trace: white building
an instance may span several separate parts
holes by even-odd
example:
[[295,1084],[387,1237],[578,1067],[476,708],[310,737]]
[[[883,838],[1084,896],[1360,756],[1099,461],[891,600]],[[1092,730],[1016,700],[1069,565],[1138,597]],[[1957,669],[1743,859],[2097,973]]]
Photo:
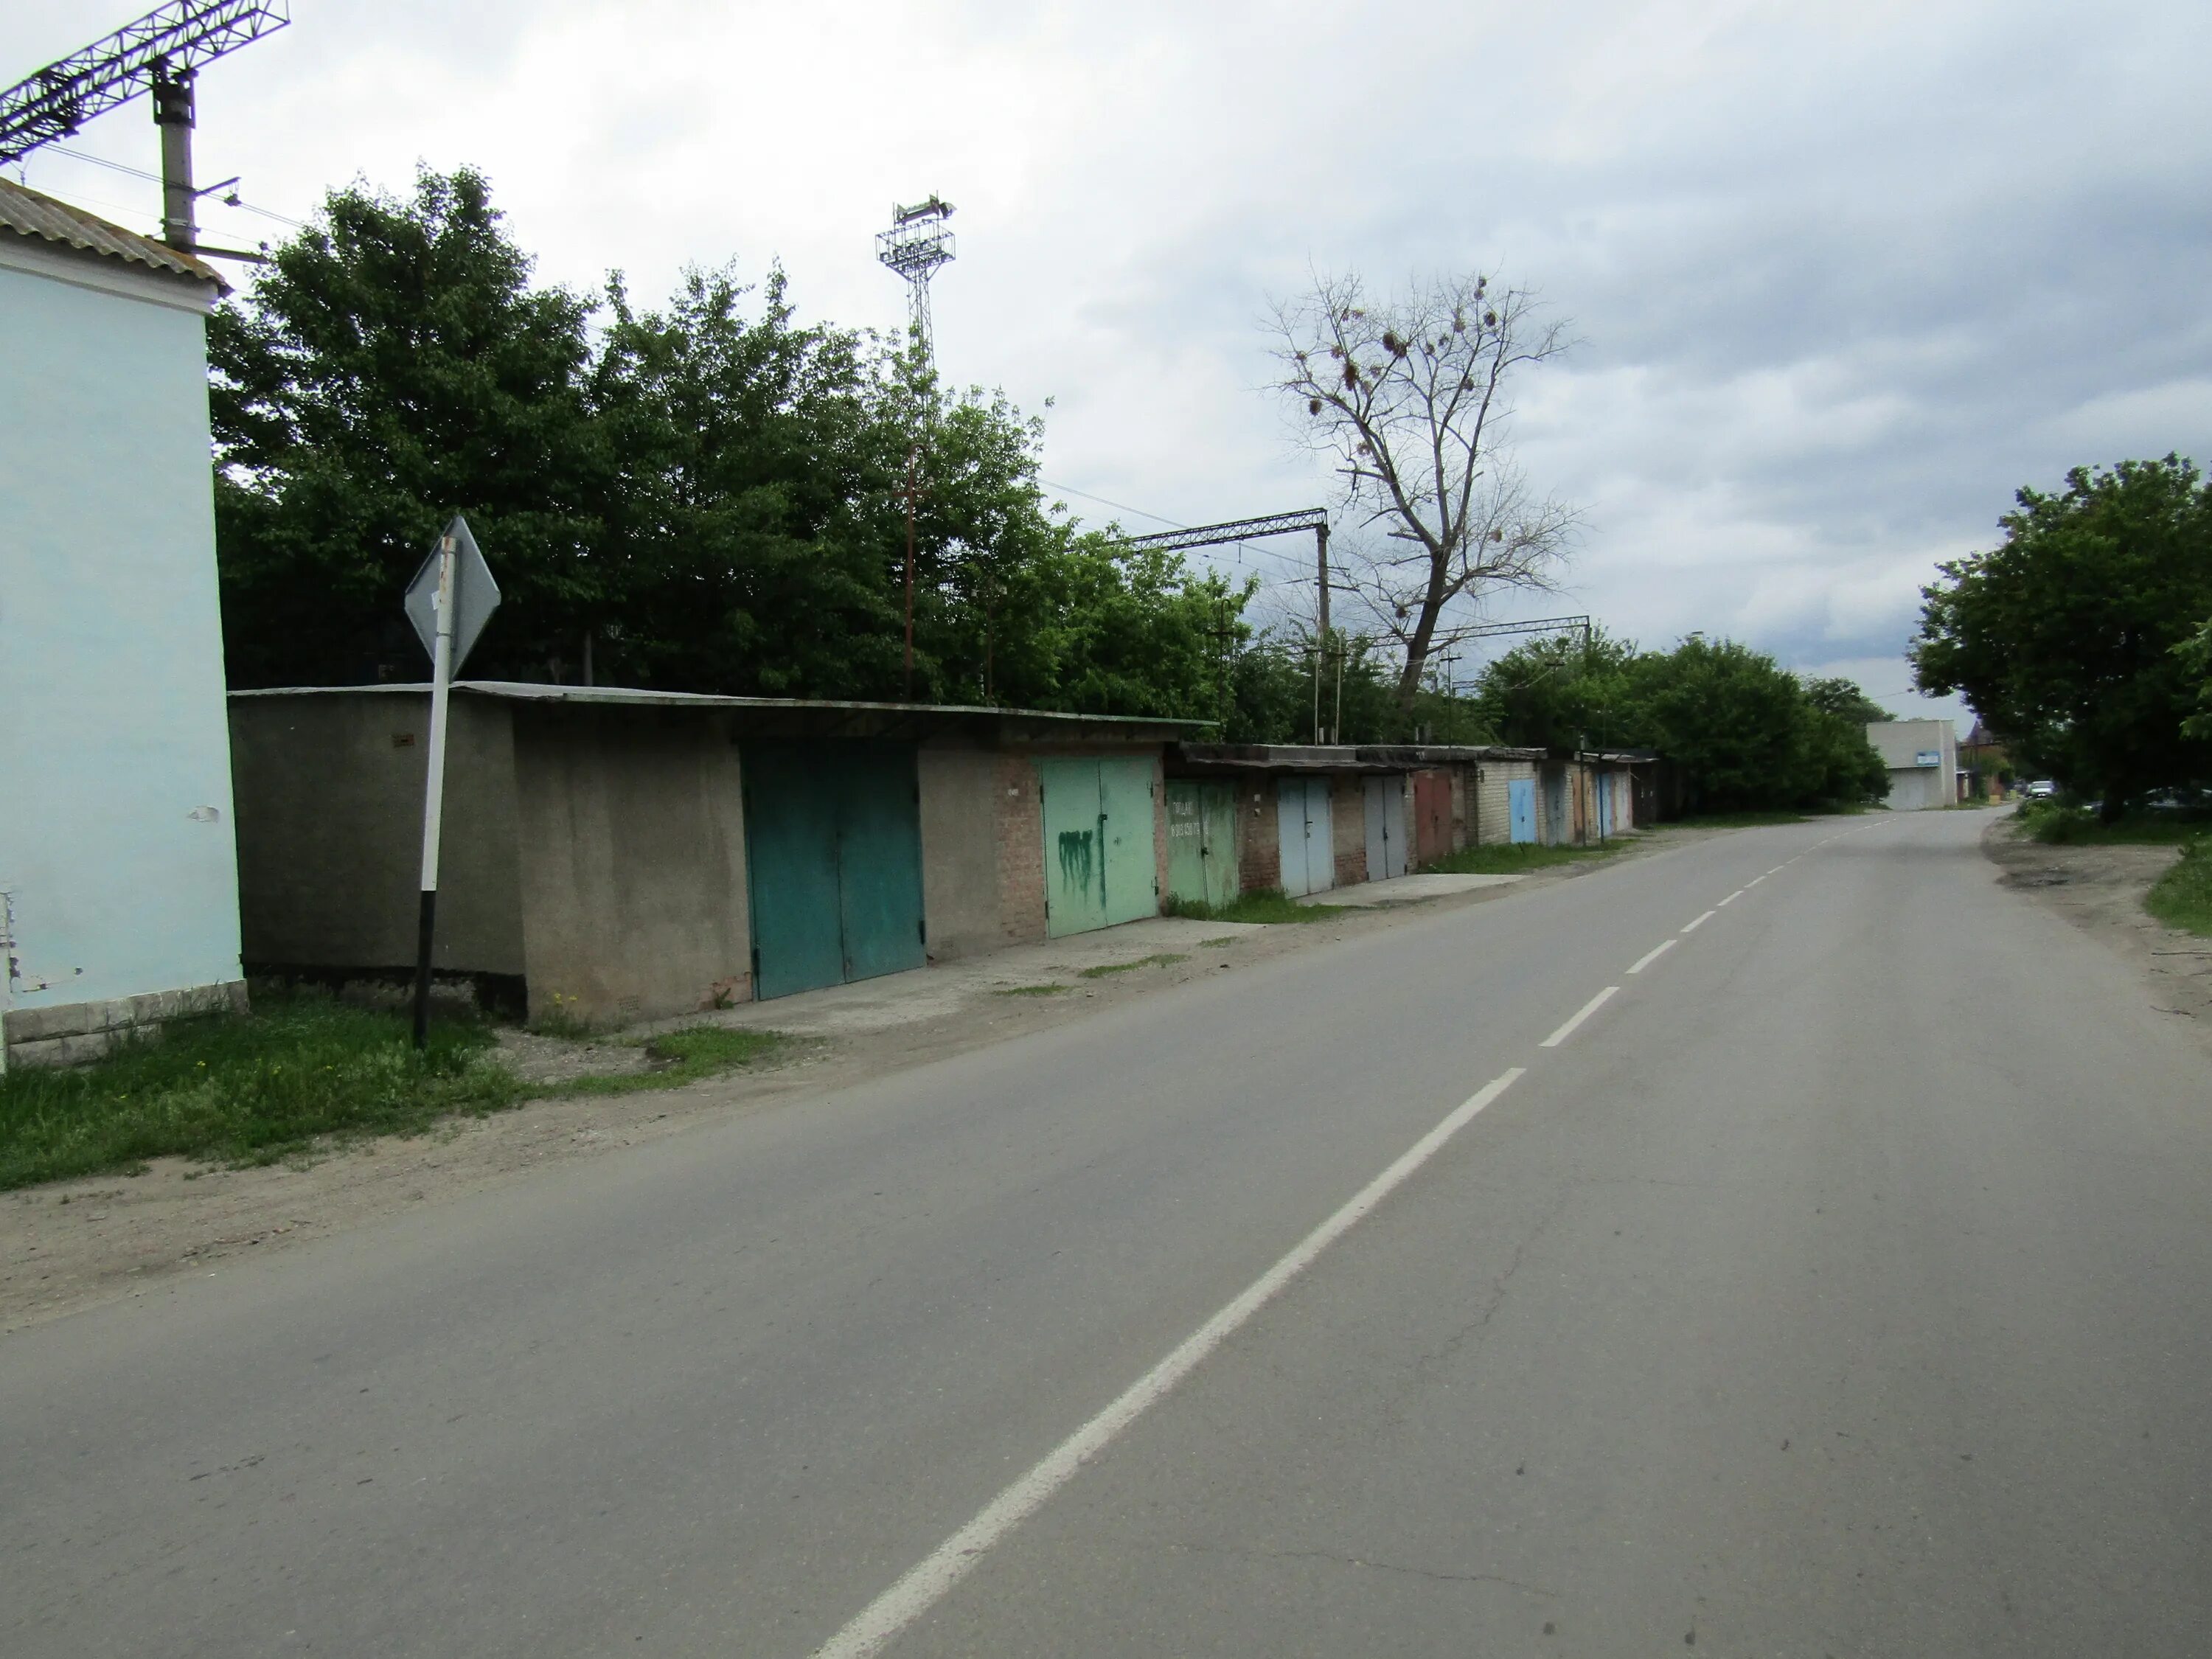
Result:
[[1918,810],[1954,804],[1958,798],[1957,746],[1954,723],[1948,718],[1869,722],[1865,727],[1868,738],[1889,769],[1888,806],[1893,810]]
[[204,263],[33,191],[0,179],[0,1032],[11,1063],[64,1063],[101,1052],[121,1033],[179,1014],[243,1004],[237,886],[213,515],[205,340],[206,315],[224,284]]

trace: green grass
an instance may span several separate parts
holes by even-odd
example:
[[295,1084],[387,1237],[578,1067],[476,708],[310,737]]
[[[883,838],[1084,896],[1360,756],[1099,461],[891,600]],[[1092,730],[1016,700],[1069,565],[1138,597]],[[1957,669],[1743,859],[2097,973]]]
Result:
[[1348,907],[1322,904],[1303,904],[1291,899],[1278,888],[1243,894],[1224,907],[1170,897],[1164,907],[1164,914],[1191,919],[1244,924],[1310,923],[1343,914]]
[[1079,976],[1088,979],[1096,979],[1134,970],[1146,967],[1172,965],[1189,959],[1185,954],[1163,952],[1152,954],[1129,962],[1098,964],[1079,970]]
[[1207,949],[1224,947],[1237,943],[1235,936],[1221,936],[1200,941],[1200,948]]
[[1422,866],[1425,873],[1515,874],[1610,856],[1624,849],[1630,842],[1616,837],[1601,844],[1584,846],[1551,846],[1531,843],[1487,844],[1464,848]]
[[173,1022],[163,1031],[83,1067],[12,1069],[0,1081],[0,1189],[99,1172],[133,1170],[152,1158],[177,1155],[233,1164],[269,1164],[301,1151],[319,1139],[419,1132],[444,1116],[488,1113],[519,1104],[529,1091],[488,1053],[495,1041],[489,1027],[469,1020],[434,1023],[427,1053],[413,1050],[406,1014],[350,1006],[319,993],[258,994],[254,1013]]
[[2200,935],[2212,935],[2212,836],[2200,836],[2185,842],[2180,859],[2151,888],[2144,898],[2145,910],[2166,925]]
[[2023,805],[2015,814],[2023,835],[2040,843],[2055,845],[2178,844],[2205,832],[2205,823],[2173,814],[2130,814],[2113,823],[2104,823],[2086,809],[2033,801]]
[[1071,988],[1057,983],[1039,984],[995,988],[992,994],[998,996],[1012,997],[1040,997],[1062,994]]
[[[1671,822],[1668,827],[1714,828],[1753,827],[1801,823],[1808,821],[1809,814],[1790,810],[1759,810],[1688,815]],[[1827,809],[1834,813],[1846,813],[1872,809],[1854,806]]]
[[749,1063],[776,1048],[784,1040],[777,1033],[708,1026],[680,1028],[646,1039],[642,1044],[651,1064],[642,1072],[585,1076],[567,1081],[550,1092],[566,1096],[619,1094],[678,1086]]

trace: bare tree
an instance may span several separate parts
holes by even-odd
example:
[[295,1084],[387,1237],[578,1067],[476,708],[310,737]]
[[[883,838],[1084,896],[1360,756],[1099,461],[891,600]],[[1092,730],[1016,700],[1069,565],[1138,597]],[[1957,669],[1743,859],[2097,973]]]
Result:
[[1276,388],[1296,403],[1304,440],[1335,459],[1349,515],[1374,535],[1357,538],[1333,561],[1332,584],[1354,595],[1403,653],[1399,698],[1410,703],[1429,659],[1479,620],[1481,600],[1498,589],[1554,591],[1578,516],[1572,506],[1532,493],[1505,446],[1509,386],[1516,370],[1550,361],[1569,348],[1565,323],[1541,319],[1537,296],[1523,288],[1494,290],[1485,275],[1434,278],[1383,304],[1370,304],[1358,276],[1316,276],[1310,293],[1273,306],[1269,327],[1282,373]]

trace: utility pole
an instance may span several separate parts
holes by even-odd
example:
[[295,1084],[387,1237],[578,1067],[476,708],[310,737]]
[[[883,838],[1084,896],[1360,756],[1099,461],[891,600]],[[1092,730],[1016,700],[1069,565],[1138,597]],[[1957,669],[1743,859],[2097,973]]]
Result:
[[[1325,741],[1320,720],[1320,686],[1330,637],[1330,585],[1328,562],[1328,526],[1325,518],[1315,524],[1317,555],[1317,583],[1320,649],[1316,664],[1315,726],[1316,744]],[[1336,714],[1340,726],[1340,671]]]
[[191,146],[195,117],[194,91],[197,72],[189,70],[173,76],[165,60],[155,68],[152,90],[153,118],[160,131],[163,196],[163,241],[180,252],[193,252],[197,245]]
[[915,556],[915,503],[919,451],[918,442],[910,449],[906,494],[906,556],[904,588],[904,672],[902,700],[911,703],[913,697],[914,589]]

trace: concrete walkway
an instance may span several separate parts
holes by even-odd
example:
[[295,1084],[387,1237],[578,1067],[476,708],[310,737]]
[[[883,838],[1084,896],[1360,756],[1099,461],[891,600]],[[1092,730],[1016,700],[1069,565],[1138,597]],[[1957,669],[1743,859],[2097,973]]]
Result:
[[1483,888],[1510,884],[1524,879],[1518,874],[1418,873],[1380,881],[1371,881],[1305,896],[1296,900],[1301,903],[1365,908],[1422,901]]
[[752,1003],[706,1016],[691,1015],[657,1023],[643,1030],[708,1024],[735,1028],[763,1028],[801,1036],[829,1036],[885,1030],[936,1018],[994,996],[1048,995],[1073,992],[1089,979],[1125,972],[1141,973],[1160,957],[1185,960],[1202,945],[1267,932],[1262,925],[1158,917],[1032,945],[1015,946],[916,969]]

